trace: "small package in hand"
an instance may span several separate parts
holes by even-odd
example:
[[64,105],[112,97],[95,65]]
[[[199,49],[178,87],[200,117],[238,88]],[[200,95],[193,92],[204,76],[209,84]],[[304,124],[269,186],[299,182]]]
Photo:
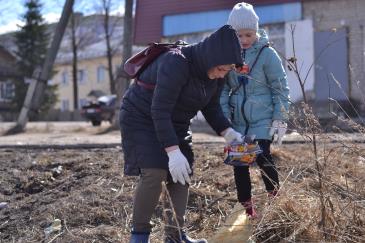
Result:
[[249,166],[253,164],[256,160],[258,154],[262,153],[262,151],[259,145],[254,141],[255,135],[250,135],[252,136],[245,136],[242,143],[233,142],[233,143],[229,145],[224,148],[224,151],[227,157],[226,158],[224,162],[226,164],[234,166]]

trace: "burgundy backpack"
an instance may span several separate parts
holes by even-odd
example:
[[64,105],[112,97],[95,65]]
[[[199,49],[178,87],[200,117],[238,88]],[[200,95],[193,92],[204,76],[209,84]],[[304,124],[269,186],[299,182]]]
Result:
[[128,59],[125,63],[124,66],[124,70],[130,77],[131,78],[135,78],[151,63],[159,56],[163,53],[173,49],[180,49],[181,46],[187,45],[187,43],[180,41],[179,41],[175,43],[152,43],[147,47],[133,56]]

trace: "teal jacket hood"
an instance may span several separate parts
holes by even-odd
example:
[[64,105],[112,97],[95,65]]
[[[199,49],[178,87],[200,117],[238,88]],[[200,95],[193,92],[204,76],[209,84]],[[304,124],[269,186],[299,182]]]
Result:
[[254,43],[253,48],[257,49],[261,49],[264,46],[269,44],[269,38],[265,30],[263,29],[259,29],[258,32],[258,40]]

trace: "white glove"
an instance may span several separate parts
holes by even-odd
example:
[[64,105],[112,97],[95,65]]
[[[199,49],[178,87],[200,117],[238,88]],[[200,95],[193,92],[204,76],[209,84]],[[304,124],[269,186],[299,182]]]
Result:
[[192,171],[191,172],[190,166],[185,156],[181,153],[180,149],[176,149],[167,153],[167,154],[169,158],[168,164],[170,173],[175,184],[177,181],[183,185],[185,185],[185,183],[190,183],[190,179],[189,175]]
[[282,143],[282,139],[286,132],[287,128],[287,123],[283,121],[279,120],[274,120],[272,123],[272,124],[271,128],[269,132],[270,136],[274,136],[272,135],[277,134],[277,142],[280,146]]
[[241,143],[243,142],[243,135],[231,128],[229,128],[225,131],[224,135],[224,139],[225,139],[227,144],[230,144],[235,141]]

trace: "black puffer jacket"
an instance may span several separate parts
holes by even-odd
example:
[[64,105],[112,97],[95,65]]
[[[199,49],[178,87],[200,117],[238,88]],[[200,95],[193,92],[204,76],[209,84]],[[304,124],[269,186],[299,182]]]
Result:
[[126,175],[139,175],[139,168],[157,168],[168,169],[168,158],[164,148],[178,144],[182,152],[187,158],[191,166],[193,162],[193,153],[191,147],[190,121],[200,109],[208,122],[218,134],[231,125],[224,116],[219,103],[220,91],[224,84],[223,79],[210,80],[207,75],[207,71],[211,68],[219,65],[232,64],[242,65],[239,41],[235,32],[231,27],[226,25],[201,42],[190,46],[184,47],[179,51],[171,51],[163,54],[147,67],[139,77],[144,83],[156,84],[155,90],[148,90],[134,83],[128,90],[123,98],[120,115],[120,122],[125,163],[124,171]]

